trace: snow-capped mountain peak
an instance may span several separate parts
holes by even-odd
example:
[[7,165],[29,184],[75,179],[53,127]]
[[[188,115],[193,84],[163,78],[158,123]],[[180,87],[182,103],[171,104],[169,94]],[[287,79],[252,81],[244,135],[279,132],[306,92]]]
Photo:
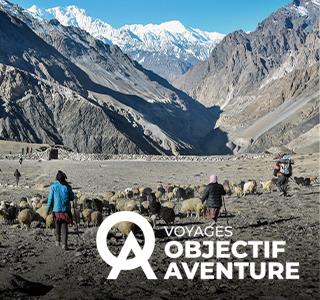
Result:
[[161,29],[166,30],[170,32],[182,33],[188,30],[186,28],[180,21],[174,20],[172,21],[170,21],[162,23],[159,26]]
[[41,16],[41,9],[39,9],[36,5],[32,5],[31,7],[27,9],[30,13],[34,15]]
[[183,74],[192,66],[202,60],[206,60],[214,47],[223,39],[224,35],[216,32],[208,32],[186,26],[177,20],[168,21],[160,24],[151,24],[143,25],[139,24],[125,25],[119,28],[114,28],[107,23],[99,19],[94,19],[86,14],[85,10],[74,5],[63,7],[55,7],[41,10],[34,5],[27,10],[37,18],[41,17],[45,19],[57,19],[63,26],[73,26],[78,27],[86,31],[96,38],[100,39],[106,43],[118,45],[122,50],[140,63],[146,68],[151,70],[168,79],[171,80]]

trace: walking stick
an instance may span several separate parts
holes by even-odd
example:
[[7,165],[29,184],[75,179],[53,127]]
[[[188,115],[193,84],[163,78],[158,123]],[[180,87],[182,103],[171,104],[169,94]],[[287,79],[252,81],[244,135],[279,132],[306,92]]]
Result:
[[226,217],[227,219],[227,224],[229,227],[228,215],[227,208],[226,210],[225,200],[223,196],[222,197],[223,203]]
[[75,200],[71,201],[73,202],[74,216],[76,229],[76,233],[79,238],[80,239],[81,239],[80,236],[78,226],[76,211],[75,206]]

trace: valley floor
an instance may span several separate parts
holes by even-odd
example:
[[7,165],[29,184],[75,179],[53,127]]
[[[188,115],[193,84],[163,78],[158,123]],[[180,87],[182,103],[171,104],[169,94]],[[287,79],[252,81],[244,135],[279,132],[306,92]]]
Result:
[[[287,244],[286,253],[280,256],[279,262],[300,262],[300,280],[262,280],[254,281],[248,278],[244,280],[201,280],[197,278],[193,280],[162,280],[171,260],[164,256],[164,245],[170,238],[163,236],[163,225],[160,221],[155,231],[156,237],[156,246],[150,262],[159,280],[154,281],[146,280],[143,272],[139,269],[120,273],[118,280],[113,281],[107,280],[110,269],[100,258],[96,248],[94,228],[86,229],[82,223],[80,229],[81,240],[70,227],[70,251],[65,252],[55,247],[52,232],[34,226],[29,230],[20,229],[17,225],[0,224],[0,291],[4,299],[10,298],[21,299],[36,297],[40,299],[182,299],[286,299],[319,299],[319,186],[298,187],[290,181],[290,197],[286,198],[279,197],[277,191],[267,194],[249,195],[240,199],[234,196],[225,197],[226,206],[230,216],[228,222],[233,228],[232,240],[285,240]],[[195,184],[206,183],[210,174],[217,174],[221,182],[225,179],[236,182],[253,178],[258,181],[271,179],[273,164],[272,158],[211,162],[102,161],[24,161],[21,168],[17,161],[0,160],[0,194],[1,200],[14,200],[39,193],[47,197],[47,190],[36,190],[39,183],[48,183],[53,180],[57,170],[61,169],[66,173],[75,190],[90,193],[97,193],[110,190],[119,191],[136,184],[154,188],[159,184]],[[294,176],[318,176],[319,154],[294,156]],[[9,273],[20,275],[24,278],[34,282],[39,282],[53,288],[44,295],[32,296],[29,288],[19,290],[10,282]],[[198,220],[194,218],[177,218],[176,223],[187,226],[198,225],[203,228],[209,224],[205,217]],[[10,187],[14,182],[13,172],[18,167],[22,175],[21,187]],[[110,245],[110,249],[116,249],[125,242],[119,237]],[[221,216],[219,225],[227,225],[227,218]],[[199,242],[209,238],[198,238]],[[41,291],[40,287],[31,289]]]

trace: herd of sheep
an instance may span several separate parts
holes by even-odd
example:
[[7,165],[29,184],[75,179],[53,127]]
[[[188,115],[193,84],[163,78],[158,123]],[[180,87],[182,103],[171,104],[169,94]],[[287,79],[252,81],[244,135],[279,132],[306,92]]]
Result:
[[[206,185],[193,186],[171,185],[166,186],[160,185],[154,191],[149,187],[138,187],[128,188],[123,191],[109,191],[95,195],[89,195],[78,191],[72,205],[72,218],[77,225],[83,222],[84,226],[99,226],[102,222],[104,217],[118,211],[135,211],[145,216],[154,227],[156,226],[156,219],[162,219],[167,225],[173,224],[176,216],[182,217],[195,215],[196,219],[206,214],[206,205],[202,203],[201,196],[205,189]],[[46,201],[40,194],[30,199],[24,197],[17,201],[7,202],[1,200],[0,207],[0,219],[7,224],[14,224],[17,220],[22,227],[30,228],[31,223],[35,221],[41,226],[41,223],[45,224],[46,229],[54,228],[54,221],[52,213],[47,214],[47,206]],[[258,186],[256,180],[250,180],[236,184],[231,183],[227,180],[224,180],[223,185],[227,195],[235,195],[238,197],[243,197],[249,194],[254,194],[258,192]],[[122,222],[115,226],[120,233],[126,237],[133,228],[134,224],[127,222]],[[262,193],[271,193],[275,187],[276,181],[273,179],[260,183]],[[295,180],[296,184],[309,185],[318,180],[316,177]]]

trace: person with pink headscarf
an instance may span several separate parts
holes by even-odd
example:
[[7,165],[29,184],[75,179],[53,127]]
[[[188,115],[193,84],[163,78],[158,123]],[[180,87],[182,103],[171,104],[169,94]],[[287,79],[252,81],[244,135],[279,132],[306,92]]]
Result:
[[209,220],[213,220],[216,224],[219,215],[220,209],[222,206],[222,196],[227,194],[226,193],[222,185],[218,183],[218,179],[216,175],[211,175],[209,178],[209,183],[206,188],[201,198],[202,202],[206,202],[207,208],[208,206],[207,215],[209,219]]

